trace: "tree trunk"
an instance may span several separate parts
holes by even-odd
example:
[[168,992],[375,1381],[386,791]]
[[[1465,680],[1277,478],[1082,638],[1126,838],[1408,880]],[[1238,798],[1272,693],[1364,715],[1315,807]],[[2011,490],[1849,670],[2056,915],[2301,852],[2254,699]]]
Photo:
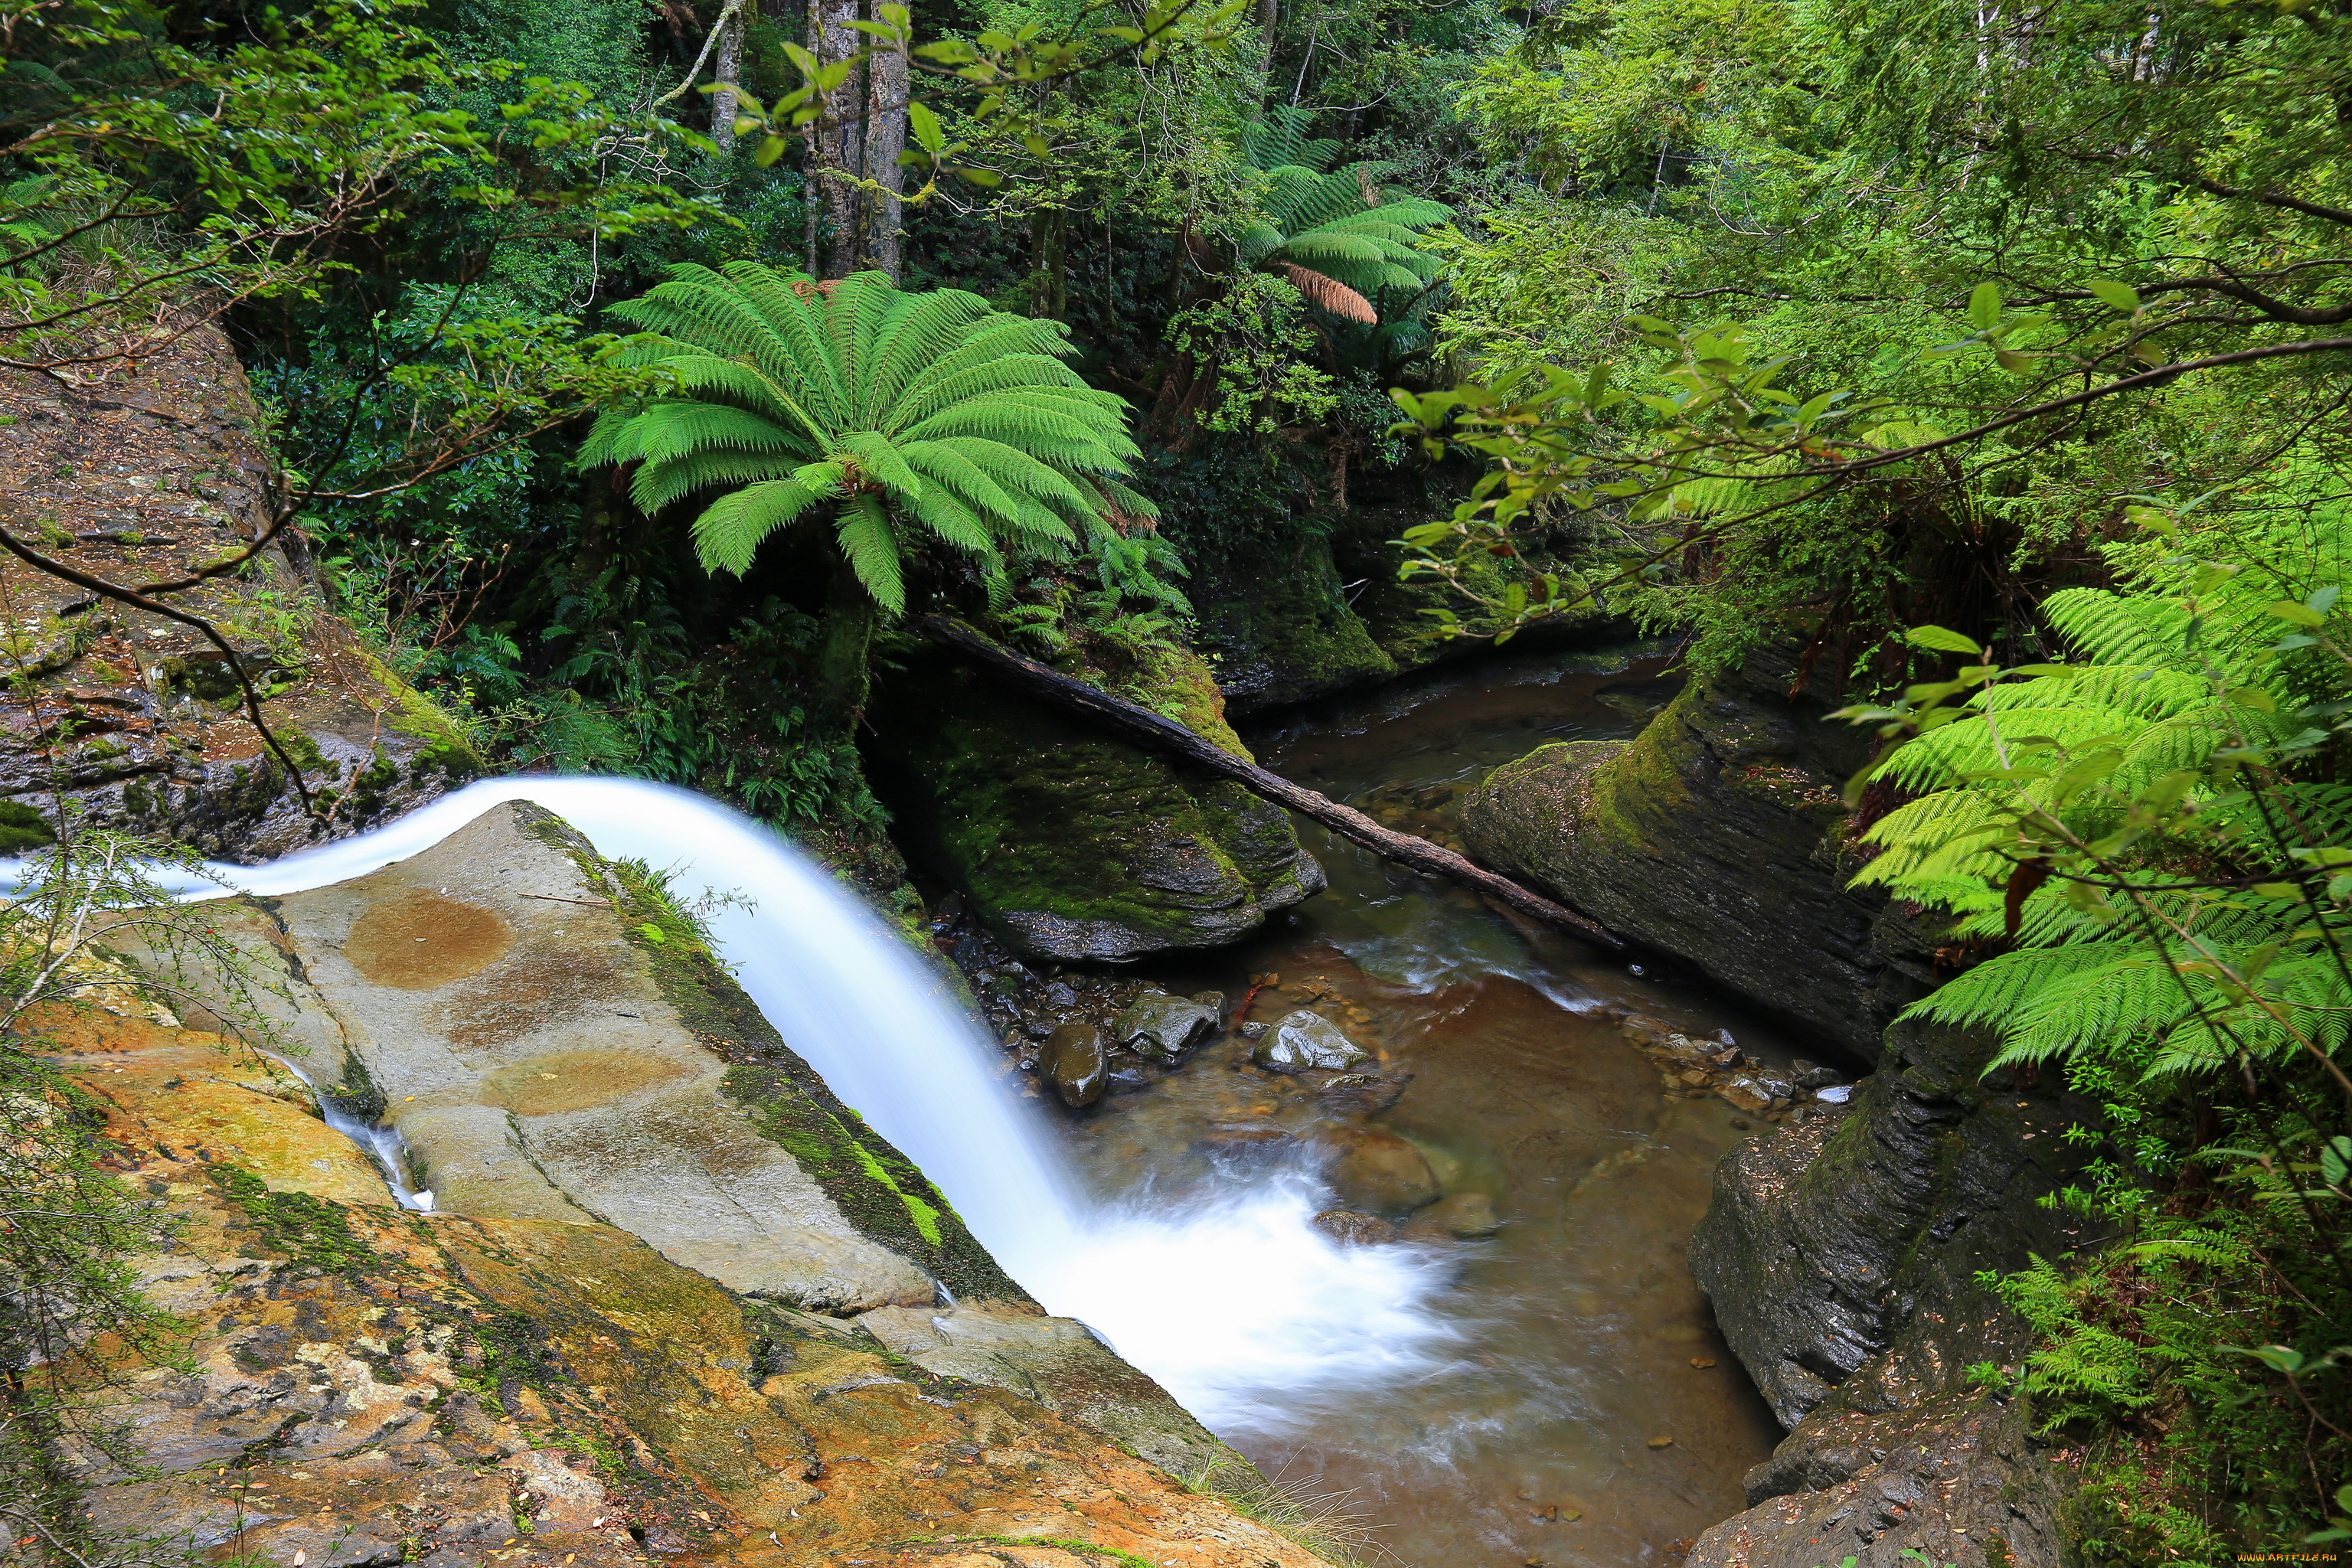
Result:
[[830,739],[851,741],[869,697],[871,647],[876,618],[873,600],[845,562],[835,565],[822,615],[823,627],[817,662],[818,690],[815,717],[818,731]]
[[1031,216],[1032,260],[1030,315],[1058,321],[1067,319],[1066,261],[1067,208],[1057,206],[1038,208]]
[[[853,68],[841,86],[824,96],[817,123],[816,163],[810,196],[822,204],[824,258],[820,276],[836,279],[856,268],[859,244],[859,195],[853,181],[863,170],[864,70]],[[823,65],[848,60],[860,51],[865,37],[848,24],[859,19],[859,0],[810,0],[811,50]]]
[[[860,265],[885,272],[896,283],[901,275],[901,201],[906,170],[897,162],[908,141],[908,61],[903,51],[890,49],[877,54],[869,62],[865,158],[866,176],[883,189],[862,193]],[[882,0],[874,0],[875,20],[879,21]]]
[[734,87],[740,78],[750,0],[740,0],[722,14],[715,52],[714,73],[718,87],[710,96],[711,115],[710,134],[723,156],[731,152],[734,142],[738,97]]
[[929,615],[914,623],[926,637],[964,656],[991,677],[1134,743],[1240,783],[1256,795],[1321,823],[1344,837],[1418,870],[1463,882],[1522,914],[1570,930],[1584,940],[1614,952],[1625,951],[1625,941],[1596,922],[1429,841],[1382,828],[1362,814],[1235,757],[1181,723],[1013,654],[961,622]]

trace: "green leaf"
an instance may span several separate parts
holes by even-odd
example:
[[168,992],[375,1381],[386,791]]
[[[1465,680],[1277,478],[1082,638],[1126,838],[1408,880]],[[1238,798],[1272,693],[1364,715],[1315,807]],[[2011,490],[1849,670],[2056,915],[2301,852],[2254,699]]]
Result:
[[2101,302],[2117,310],[2127,312],[2137,311],[2141,306],[2141,300],[2136,290],[2122,283],[2105,279],[2093,279],[2084,284],[2087,290]]
[[2311,627],[2323,626],[2326,615],[2305,604],[2294,601],[2279,601],[2264,606],[2265,613],[2297,625]]
[[1981,657],[1984,651],[1980,646],[1969,638],[1943,627],[1933,625],[1911,628],[1906,638],[1914,646],[1931,650]]
[[936,158],[944,144],[944,132],[936,113],[925,104],[918,100],[909,102],[907,110],[910,132],[919,144]]
[[2298,1351],[2284,1345],[2273,1344],[2251,1348],[2225,1346],[2221,1349],[2252,1356],[2275,1371],[2291,1375],[2305,1367],[2306,1358]]
[[638,933],[647,941],[658,945],[665,945],[669,942],[666,932],[657,925],[649,922],[642,924],[637,928]]
[[2002,295],[1997,284],[1990,280],[1979,283],[1970,293],[1968,310],[1970,324],[1979,332],[1990,331],[1999,324],[2003,306]]

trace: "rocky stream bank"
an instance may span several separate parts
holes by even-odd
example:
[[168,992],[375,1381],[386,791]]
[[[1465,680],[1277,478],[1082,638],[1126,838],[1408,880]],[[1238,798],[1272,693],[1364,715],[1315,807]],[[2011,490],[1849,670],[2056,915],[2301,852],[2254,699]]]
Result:
[[1934,986],[1940,959],[1916,912],[1843,886],[1858,862],[1839,790],[1866,752],[1852,730],[1824,722],[1827,702],[1789,697],[1794,666],[1782,650],[1764,651],[1739,671],[1696,679],[1633,741],[1550,744],[1492,772],[1462,814],[1470,849],[1874,1066],[1845,1104],[1808,1108],[1723,1160],[1689,1259],[1727,1339],[1790,1434],[1745,1479],[1749,1508],[1692,1542],[1687,1568],[1810,1568],[1852,1559],[1861,1568],[1898,1568],[1909,1552],[1965,1568],[2062,1564],[2073,1454],[2031,1431],[2024,1411],[2000,1393],[2032,1341],[2029,1326],[1978,1280],[2087,1244],[2077,1225],[2041,1202],[2078,1173],[2088,1155],[2063,1135],[2095,1110],[2028,1070],[1985,1071],[1992,1043],[1960,1032],[1892,1022],[1902,1006]]
[[[357,879],[284,898],[223,900],[217,917],[283,986],[276,1020],[302,1076],[186,1018],[91,1013],[54,1031],[68,1064],[106,1108],[110,1168],[190,1216],[163,1249],[135,1263],[145,1289],[189,1326],[186,1363],[136,1370],[96,1395],[145,1460],[128,1473],[94,1451],[69,1452],[95,1522],[224,1558],[345,1568],[396,1563],[818,1563],[919,1560],[1001,1568],[1005,1541],[1034,1568],[1120,1561],[1312,1568],[1316,1556],[1177,1476],[1248,1467],[1080,1324],[1046,1316],[980,1247],[922,1173],[830,1094],[655,893],[542,810],[502,805],[433,849]],[[326,1108],[398,1131],[405,1168],[389,1171],[321,1117]]]

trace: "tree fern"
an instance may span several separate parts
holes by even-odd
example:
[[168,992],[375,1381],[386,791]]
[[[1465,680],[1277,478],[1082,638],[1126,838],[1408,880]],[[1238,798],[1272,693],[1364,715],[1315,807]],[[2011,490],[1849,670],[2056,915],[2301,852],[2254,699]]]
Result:
[[2003,1061],[2096,1060],[2140,1078],[2196,1079],[2252,1056],[2333,1058],[2352,1033],[2352,788],[2309,776],[2352,692],[2336,596],[2352,542],[2337,512],[2321,512],[2322,525],[2211,524],[2188,534],[2156,512],[2157,538],[2113,552],[2125,585],[2054,594],[2043,614],[2081,660],[2008,673],[1981,668],[1895,712],[1917,728],[1872,774],[1914,795],[1863,835],[1876,854],[1855,880],[1952,913],[1959,937],[2003,948],[1916,1005],[1916,1015],[2000,1031]]
[[1071,352],[1061,324],[1010,315],[963,291],[901,292],[879,273],[858,274],[825,287],[750,262],[718,270],[686,264],[641,299],[614,307],[614,315],[645,330],[625,356],[670,372],[668,395],[600,416],[578,455],[581,465],[632,464],[631,498],[649,515],[698,494],[710,496],[690,527],[698,559],[711,572],[745,573],[767,537],[803,522],[831,521],[835,545],[875,605],[894,615],[906,607],[909,558],[933,547],[973,563],[999,598],[1008,561],[1062,558],[1087,540],[1150,524],[1152,503],[1120,482],[1139,453],[1128,433],[1126,403],[1087,385],[1065,363]]
[[1439,263],[1418,247],[1423,234],[1451,220],[1450,207],[1378,184],[1395,165],[1368,161],[1329,169],[1339,143],[1303,136],[1309,114],[1292,108],[1252,127],[1243,137],[1243,156],[1268,180],[1262,202],[1263,221],[1247,226],[1235,238],[1244,264],[1283,277],[1314,304],[1345,319],[1369,324],[1379,321],[1381,296],[1413,298],[1436,278]]

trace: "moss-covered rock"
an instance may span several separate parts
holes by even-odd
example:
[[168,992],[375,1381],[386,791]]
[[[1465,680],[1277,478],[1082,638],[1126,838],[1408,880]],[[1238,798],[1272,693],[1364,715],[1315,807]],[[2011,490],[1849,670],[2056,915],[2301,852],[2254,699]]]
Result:
[[1843,835],[1843,782],[1867,759],[1868,734],[1825,720],[1827,703],[1785,697],[1791,673],[1786,658],[1769,651],[1752,656],[1744,670],[1698,678],[1633,741],[1555,742],[1494,771],[1464,805],[1465,837],[1481,862],[1528,880],[1644,945],[1675,954],[1717,981],[1807,1026],[1855,1058],[1870,1060],[1893,1015],[1932,986],[1931,940],[1883,896],[1844,886],[1855,865]]
[[[942,658],[910,667],[887,681],[875,713],[875,774],[913,852],[960,889],[999,937],[1024,957],[1121,961],[1157,952],[1227,943],[1324,885],[1320,868],[1300,847],[1285,813],[1234,784],[1184,769],[1066,719]],[[1162,681],[1161,702],[1177,709],[1202,733],[1238,752],[1197,661],[1185,659]]]
[[1331,541],[1320,531],[1301,531],[1276,552],[1255,553],[1243,562],[1204,563],[1192,594],[1201,614],[1199,638],[1233,711],[1248,713],[1294,703],[1394,676],[1398,664],[1373,638],[1349,602],[1349,593],[1335,563]]
[[[481,765],[462,731],[364,648],[323,604],[295,552],[275,544],[237,574],[215,579],[175,602],[209,618],[236,652],[232,658],[190,627],[108,601],[92,605],[78,586],[11,561],[0,568],[16,618],[6,640],[37,700],[0,726],[0,801],[18,815],[0,826],[0,850],[26,848],[29,816],[54,817],[59,795],[70,798],[92,824],[174,839],[217,858],[252,864],[376,826],[476,775]],[[58,395],[58,386],[21,373],[0,373],[0,411],[17,443],[17,473],[54,477],[36,493],[0,482],[0,518],[40,536],[75,540],[82,561],[121,582],[174,577],[244,546],[268,520],[273,461],[244,376],[224,335],[209,327],[197,329],[141,364],[134,381],[100,398]],[[123,530],[121,512],[163,492],[179,492],[167,532]],[[268,747],[245,710],[240,669],[253,685],[278,750]],[[288,765],[299,769],[317,809],[306,810]],[[102,468],[80,461],[82,452],[101,447],[110,455]]]
[[[56,1037],[105,1111],[110,1168],[169,1207],[177,1222],[161,1254],[131,1260],[142,1289],[176,1321],[171,1363],[140,1367],[103,1341],[104,1384],[74,1391],[130,1443],[136,1470],[69,1435],[48,1458],[72,1484],[77,1547],[135,1554],[160,1541],[196,1561],[366,1565],[535,1562],[582,1568],[639,1568],[649,1560],[803,1568],[888,1558],[940,1531],[945,1479],[962,1522],[950,1531],[1015,1541],[1035,1568],[1090,1568],[1105,1557],[1221,1568],[1318,1568],[1319,1558],[1161,1469],[1244,1465],[1077,1325],[1005,1303],[952,1313],[882,1311],[868,1327],[743,1298],[626,1231],[601,1223],[404,1213],[358,1146],[283,1096],[269,1063],[216,1037],[97,1014]],[[938,1347],[913,1342],[942,1318]],[[996,1567],[950,1549],[946,1562]]]

